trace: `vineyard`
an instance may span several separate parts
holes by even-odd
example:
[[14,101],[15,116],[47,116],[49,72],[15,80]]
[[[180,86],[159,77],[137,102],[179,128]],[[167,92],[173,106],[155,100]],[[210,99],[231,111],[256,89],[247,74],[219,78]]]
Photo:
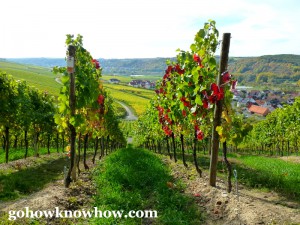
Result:
[[[48,92],[51,95],[57,97],[61,86],[60,81],[61,74],[56,75],[55,79],[53,78],[53,74],[50,69],[34,66],[30,66],[18,64],[0,60],[0,70],[5,72],[10,75],[12,75],[15,80],[26,81],[27,85],[33,88],[36,88],[42,91]],[[126,103],[134,111],[136,115],[140,115],[146,110],[146,106],[153,95],[153,92],[148,90],[138,88],[128,87],[128,83],[133,79],[127,76],[120,76],[102,75],[101,79],[103,83],[104,88],[108,91],[113,98],[117,100]],[[117,116],[123,117],[126,115],[122,107],[116,101],[113,103],[116,110]],[[112,78],[121,80],[121,84],[117,85],[109,84],[109,79],[113,79]],[[150,77],[150,79],[157,79],[154,77]]]
[[[0,217],[4,224],[278,224],[300,224],[300,162],[299,158],[300,112],[300,98],[296,99],[294,103],[277,109],[260,121],[252,121],[235,112],[232,102],[233,94],[237,86],[237,78],[227,69],[231,35],[226,32],[220,41],[215,21],[209,20],[198,32],[188,51],[178,49],[176,58],[167,61],[165,72],[157,82],[155,90],[136,88],[126,85],[132,78],[119,76],[122,84],[109,84],[108,80],[116,77],[102,74],[102,66],[83,46],[83,36],[67,35],[66,41],[67,51],[65,67],[55,67],[50,71],[44,68],[17,64],[0,61],[0,132],[1,136],[0,169]],[[56,206],[69,210],[87,210],[96,207],[100,210],[122,210],[126,212],[133,210],[153,210],[158,213],[157,218],[138,217],[134,218],[55,218],[49,219],[41,218],[10,221],[7,214],[9,210],[22,210],[28,205],[34,210],[48,210]],[[126,111],[121,104],[126,105],[139,118],[135,121],[125,121]],[[221,50],[220,59],[216,59],[217,49]],[[42,205],[36,203],[43,200]]]
[[53,79],[53,74],[50,69],[41,68],[41,67],[32,66],[28,66],[2,61],[0,61],[0,70],[4,72],[4,71],[8,74],[13,75],[14,79],[17,80],[26,81],[28,86],[31,86],[37,88],[42,91],[46,91],[50,93],[49,94],[53,95],[57,95],[58,94],[60,85]]

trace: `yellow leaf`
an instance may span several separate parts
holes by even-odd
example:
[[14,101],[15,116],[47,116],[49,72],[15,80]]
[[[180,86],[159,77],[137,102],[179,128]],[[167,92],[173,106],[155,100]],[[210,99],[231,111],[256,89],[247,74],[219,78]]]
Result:
[[222,136],[223,132],[223,127],[221,126],[217,126],[216,129],[217,133],[218,131],[219,136]]
[[225,136],[220,138],[220,142],[223,143],[226,141],[226,137]]
[[70,150],[70,146],[68,146],[70,145],[66,146],[66,151],[69,152]]

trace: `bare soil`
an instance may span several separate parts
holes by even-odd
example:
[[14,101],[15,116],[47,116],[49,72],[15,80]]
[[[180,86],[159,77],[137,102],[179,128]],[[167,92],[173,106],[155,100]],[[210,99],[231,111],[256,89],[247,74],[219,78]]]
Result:
[[[84,167],[81,162],[80,166],[81,172],[77,179],[77,181],[72,183],[69,188],[65,188],[64,184],[63,173],[59,179],[46,185],[42,190],[16,200],[10,201],[0,202],[0,215],[8,217],[7,213],[11,210],[17,211],[24,210],[27,206],[31,211],[55,210],[55,207],[59,207],[59,210],[69,210],[88,209],[92,204],[93,199],[92,196],[96,194],[96,190],[91,178],[91,170],[84,170]],[[22,168],[32,166],[38,164],[40,160],[47,161],[61,157],[61,154],[53,154],[49,155],[44,155],[39,158],[31,157],[14,161],[7,164],[0,164],[0,169],[5,170],[18,169],[21,164]],[[63,221],[59,218],[46,219],[42,218],[38,220],[38,224],[76,224],[79,219],[68,219]],[[13,224],[30,224],[30,221],[26,220],[16,220]],[[87,162],[90,169],[91,169],[95,166],[91,161],[92,156],[89,156]],[[0,225],[8,223],[5,222],[1,223],[1,216],[0,218]],[[84,219],[79,224],[85,224]]]
[[281,159],[288,162],[291,162],[300,164],[300,156],[284,156],[282,157],[278,157]]

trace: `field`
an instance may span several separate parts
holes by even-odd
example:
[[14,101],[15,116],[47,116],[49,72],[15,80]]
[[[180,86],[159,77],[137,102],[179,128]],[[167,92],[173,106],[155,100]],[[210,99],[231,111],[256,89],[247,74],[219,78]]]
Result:
[[150,90],[141,88],[137,88],[126,85],[116,84],[112,84],[104,83],[104,86],[108,89],[112,89],[116,91],[120,91],[121,92],[130,94],[135,95],[142,98],[148,99],[148,100],[152,98],[154,93],[154,90]]
[[[153,96],[154,94],[154,90],[149,90],[141,88],[137,88],[126,85],[133,79],[145,79],[153,81],[154,81],[160,78],[157,76],[145,76],[133,78],[134,77],[124,76],[117,76],[103,75],[104,87],[108,90],[112,97],[119,101],[121,101],[128,105],[133,111],[137,116],[140,116],[145,110],[150,100]],[[110,78],[118,79],[120,80],[120,84],[112,84],[108,83],[109,79],[112,79]]]
[[[160,144],[149,138],[150,150],[130,145],[130,140],[127,146],[113,151],[113,143],[101,138],[100,146],[105,154],[96,157],[96,164],[92,163],[91,157],[98,142],[91,138],[87,158],[88,170],[80,161],[81,171],[77,181],[73,182],[68,190],[64,188],[64,168],[69,165],[70,160],[65,153],[57,153],[56,149],[52,147],[50,156],[45,148],[40,149],[41,157],[32,157],[34,149],[29,149],[29,157],[23,160],[24,148],[18,149],[10,148],[10,163],[4,164],[5,152],[0,151],[0,209],[3,213],[0,218],[6,224],[14,224],[7,220],[7,212],[12,209],[21,211],[24,206],[29,207],[33,210],[46,210],[58,207],[69,210],[84,210],[96,207],[100,210],[122,210],[126,213],[131,210],[156,210],[159,217],[155,219],[143,218],[102,218],[59,220],[58,224],[80,224],[84,223],[95,224],[179,224],[298,224],[300,220],[300,172],[299,156],[292,155],[293,162],[287,157],[269,157],[231,152],[227,154],[235,175],[231,179],[233,187],[231,192],[227,193],[227,170],[220,151],[217,165],[217,187],[209,186],[209,175],[210,157],[207,151],[198,147],[198,157],[194,160],[191,152],[192,147],[186,143],[186,150],[183,154],[186,158],[187,163],[185,167],[180,157],[182,144],[177,140],[173,143],[178,159],[177,164],[166,155],[165,138]],[[104,87],[115,99],[128,105],[137,116],[141,115],[155,92],[151,90],[136,88],[126,85],[133,78],[124,76],[111,76],[103,75]],[[25,79],[29,84],[55,95],[59,92],[60,84],[55,81],[55,76],[48,69],[5,62],[0,61],[0,69],[12,75],[17,79]],[[135,128],[134,121],[123,120],[120,126],[126,138],[131,138]],[[126,113],[121,105],[115,102],[119,117],[124,117]],[[23,220],[24,224],[43,224],[43,218],[35,220]],[[195,160],[203,171],[203,177],[199,176],[194,166]],[[112,78],[121,79],[121,84],[111,84],[107,81]],[[16,138],[12,135],[11,142]]]
[[140,116],[145,110],[150,100],[154,93],[154,91],[153,90],[149,90],[138,88],[136,88],[124,85],[118,84],[112,84],[104,83],[104,86],[114,99],[118,100],[123,102],[133,109],[134,113],[138,116]]
[[0,69],[8,74],[9,74],[13,75],[14,79],[19,80],[25,80],[29,86],[32,86],[38,88],[39,90],[48,92],[52,95],[57,95],[59,91],[60,85],[55,80],[55,76],[51,71],[50,69],[41,67],[28,65],[24,65],[13,63],[2,61],[0,61]]
[[[133,78],[129,76],[121,76],[103,75],[102,79],[104,82],[104,86],[111,95],[117,100],[123,102],[129,106],[137,116],[141,115],[145,110],[148,103],[154,92],[153,90],[148,90],[140,88],[136,88],[128,86],[127,83],[131,81]],[[7,72],[7,74],[11,74],[16,80],[25,80],[29,85],[37,88],[43,91],[46,91],[55,96],[57,96],[59,92],[61,85],[55,80],[56,76],[50,71],[52,69],[35,66],[18,64],[4,61],[0,61],[0,70]],[[156,80],[159,78],[156,76],[141,76],[133,79],[139,79]],[[118,85],[108,83],[108,80],[112,78],[119,79],[122,83]],[[125,113],[121,106],[116,102],[116,108],[120,111],[118,115],[124,115]]]
[[109,79],[119,79],[122,84],[126,84],[130,82],[132,80],[144,80],[155,81],[161,78],[163,74],[161,76],[155,75],[139,75],[135,76],[135,75],[130,76],[128,75],[124,76],[118,75],[104,75],[102,79],[105,81],[109,81]]
[[262,156],[246,156],[230,154],[229,160],[232,164],[232,169],[237,171],[237,177],[233,176],[232,179],[233,188],[231,193],[227,193],[227,185],[225,180],[227,176],[226,167],[221,157],[219,158],[218,169],[218,183],[216,188],[209,187],[208,183],[209,157],[206,155],[200,155],[198,159],[199,164],[204,173],[203,177],[199,177],[194,167],[192,157],[188,161],[188,168],[186,168],[181,160],[176,163],[163,155],[161,157],[171,168],[174,176],[178,179],[182,179],[187,185],[185,192],[198,197],[198,205],[206,209],[208,214],[207,219],[204,224],[300,224],[300,211],[299,185],[300,179],[299,174],[300,164],[284,162],[281,158],[269,158]]

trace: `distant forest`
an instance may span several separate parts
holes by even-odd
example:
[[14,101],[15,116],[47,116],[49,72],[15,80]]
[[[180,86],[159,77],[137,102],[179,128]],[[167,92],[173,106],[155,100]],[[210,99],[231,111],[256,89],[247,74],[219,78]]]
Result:
[[[229,71],[237,78],[240,83],[247,83],[251,82],[260,83],[268,83],[275,84],[297,82],[300,80],[300,55],[282,54],[284,55],[268,55],[257,57],[231,57],[229,61]],[[125,75],[159,75],[163,76],[166,66],[166,60],[171,58],[148,58],[124,59],[104,59],[100,58],[99,60],[104,74]],[[65,65],[64,59],[60,58],[14,58],[5,60],[25,64],[30,64],[45,67],[61,66]],[[175,61],[175,57],[170,59]]]
[[291,83],[300,81],[300,55],[265,55],[267,56],[255,57],[248,57],[242,58],[236,57],[230,58],[229,65],[229,71],[233,74],[238,78],[239,82],[243,82],[247,83],[251,82],[262,83],[279,84],[287,82]]

